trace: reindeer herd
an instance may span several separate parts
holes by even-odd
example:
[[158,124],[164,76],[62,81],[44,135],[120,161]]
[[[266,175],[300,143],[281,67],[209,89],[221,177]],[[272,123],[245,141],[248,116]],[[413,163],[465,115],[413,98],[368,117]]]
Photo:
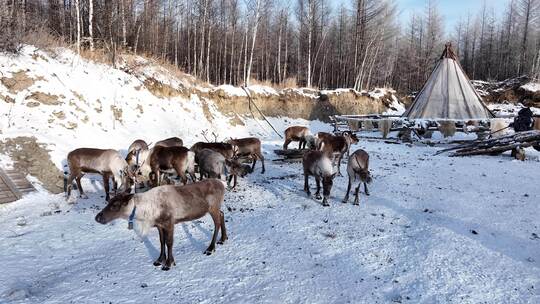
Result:
[[[237,178],[252,173],[258,160],[262,165],[261,175],[265,172],[264,156],[261,147],[261,141],[254,137],[229,140],[225,142],[197,142],[188,149],[180,138],[172,137],[155,143],[152,147],[141,139],[135,141],[129,146],[125,159],[118,151],[110,149],[78,148],[67,155],[67,163],[69,167],[69,176],[67,180],[67,199],[71,196],[72,184],[75,179],[80,198],[86,198],[80,180],[85,173],[94,173],[102,175],[107,206],[96,215],[95,219],[98,223],[105,224],[120,218],[135,222],[143,235],[152,227],[156,227],[159,233],[161,252],[154,265],[162,266],[162,270],[168,270],[175,264],[172,249],[175,224],[200,218],[209,213],[214,223],[214,232],[211,243],[204,253],[210,256],[215,250],[215,244],[220,230],[221,237],[217,244],[223,244],[227,239],[224,216],[221,207],[225,193],[225,188],[221,180],[223,176],[231,190],[237,186]],[[284,151],[293,140],[299,142],[299,149],[307,148],[303,156],[304,190],[310,197],[309,177],[313,176],[316,183],[315,199],[322,199],[322,206],[329,206],[328,200],[335,176],[340,174],[341,160],[347,152],[348,188],[343,202],[347,203],[352,184],[358,181],[354,195],[354,204],[358,204],[359,188],[364,183],[364,193],[368,195],[367,183],[371,182],[369,167],[369,155],[361,149],[348,153],[352,144],[359,143],[355,134],[347,132],[337,135],[322,132],[312,135],[307,127],[293,126],[285,130]],[[111,198],[109,194],[109,182],[112,177],[115,195]],[[174,185],[171,176],[177,175],[181,185]],[[251,166],[241,163],[243,157],[251,160]],[[146,188],[150,190],[137,193],[137,189]],[[322,198],[320,193],[322,183]]]

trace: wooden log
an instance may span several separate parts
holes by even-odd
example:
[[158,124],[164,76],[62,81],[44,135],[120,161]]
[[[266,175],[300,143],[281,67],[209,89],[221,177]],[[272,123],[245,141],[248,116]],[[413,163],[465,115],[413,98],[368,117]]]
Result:
[[511,150],[525,148],[531,146],[540,145],[540,131],[532,130],[533,131],[520,132],[502,137],[489,139],[481,141],[477,141],[471,144],[455,147],[450,149],[446,149],[443,151],[457,150],[449,156],[463,156],[489,154],[496,154]]

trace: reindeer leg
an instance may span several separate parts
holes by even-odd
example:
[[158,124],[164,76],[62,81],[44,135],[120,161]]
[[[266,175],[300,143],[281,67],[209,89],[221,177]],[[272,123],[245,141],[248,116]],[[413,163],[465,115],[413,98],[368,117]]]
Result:
[[[118,184],[114,178],[113,179],[113,190],[116,194],[118,190]],[[109,176],[110,178],[110,175]]]
[[288,146],[291,141],[290,139],[286,139],[283,146],[283,150],[287,150]]
[[166,271],[170,269],[171,266],[176,265],[173,255],[172,251],[174,235],[174,224],[169,224],[167,228],[163,228],[165,233],[165,238],[167,249],[167,257],[165,261],[165,263],[162,267],[162,270]]
[[159,169],[155,172],[157,172],[156,177],[157,175],[157,182],[156,186],[160,186],[161,185],[163,181],[163,177],[162,174]]
[[320,177],[316,176],[315,175],[316,186],[316,190],[315,197],[316,199],[320,199],[322,198],[320,194],[321,182]]
[[199,176],[200,174],[199,179],[201,182],[203,179],[203,171],[200,165],[198,166],[199,170]]
[[84,174],[80,174],[75,177],[76,182],[79,192],[79,197],[84,199],[88,199],[88,196],[85,194],[83,189],[81,185],[81,179],[83,175]]
[[257,156],[256,155],[252,155],[253,159],[251,170],[254,171],[257,159]]
[[105,199],[107,202],[110,200],[109,189],[110,191],[109,185],[109,181],[110,175],[107,173],[105,173],[102,175],[103,179],[103,183],[105,194]]
[[353,204],[354,205],[359,205],[359,189],[361,185],[361,183],[359,183],[357,187],[355,189],[355,198]]
[[367,197],[368,195],[369,197],[370,193],[368,189],[367,184],[366,182],[362,183],[364,184],[364,191]]
[[341,163],[343,156],[344,153],[341,153],[338,157],[337,167],[338,175],[339,176],[343,176],[340,171]]
[[72,187],[73,185],[73,181],[75,177],[76,176],[72,173],[71,172],[67,182],[67,189],[66,200],[70,199]]
[[196,178],[195,174],[190,172],[189,175],[193,183],[196,182],[197,178]]
[[237,176],[235,173],[234,178],[233,189],[235,189],[237,185]]
[[209,255],[211,255],[214,251],[215,253],[215,245],[217,237],[221,224],[221,213],[212,212],[210,213],[214,222],[214,231],[213,236],[211,242],[209,246],[205,251],[204,254]]
[[349,198],[349,193],[351,189],[352,181],[351,183],[351,179],[349,176],[347,191],[346,190],[346,195],[343,200],[342,202],[345,203],[347,203]]
[[165,245],[166,240],[165,230],[159,227],[157,227],[159,233],[160,245],[160,255],[153,263],[154,266],[158,266],[162,265],[165,261],[166,260]]
[[224,242],[228,239],[226,231],[224,216],[224,214],[221,210],[220,212],[221,228],[221,238],[219,242],[218,240],[218,244],[224,244]]
[[262,154],[257,154],[257,156],[261,161],[262,165],[262,169],[261,174],[264,174],[265,172],[264,157]]
[[311,191],[310,193],[308,178],[309,180],[309,175],[304,172],[304,177],[305,181],[304,186],[304,190],[307,194],[308,198],[311,194]]
[[227,178],[227,187],[231,188],[230,187],[230,184],[232,180],[233,176],[231,175],[230,174]]

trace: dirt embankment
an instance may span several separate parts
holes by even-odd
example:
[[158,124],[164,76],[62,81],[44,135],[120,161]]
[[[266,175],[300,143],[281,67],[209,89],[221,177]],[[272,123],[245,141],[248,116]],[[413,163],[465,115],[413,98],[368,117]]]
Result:
[[[373,98],[366,93],[362,93],[352,90],[326,91],[321,91],[310,89],[285,89],[272,94],[268,94],[253,92],[251,94],[253,100],[264,115],[272,117],[279,117],[279,116],[295,118],[301,118],[310,120],[317,119],[324,121],[328,121],[330,115],[343,114],[361,114],[380,113],[387,110],[390,106],[393,100],[391,94],[389,93],[379,98]],[[251,115],[249,107],[249,98],[245,96],[232,95],[222,90],[217,89],[209,92],[197,93],[202,97],[213,101],[219,111],[226,115],[232,116],[241,115],[239,116]],[[252,106],[252,111],[257,115],[257,110]]]
[[517,103],[521,103],[526,106],[540,107],[540,91],[533,92],[523,88],[524,85],[531,82],[531,78],[524,76],[497,82],[493,82],[473,81],[473,84],[486,103],[501,103],[506,102]]
[[10,138],[0,142],[0,154],[7,154],[14,162],[14,168],[25,175],[29,174],[37,178],[42,184],[45,189],[53,193],[59,193],[63,192],[63,174],[50,159],[49,152],[45,147],[45,145],[38,143],[35,137],[18,137],[14,138]]

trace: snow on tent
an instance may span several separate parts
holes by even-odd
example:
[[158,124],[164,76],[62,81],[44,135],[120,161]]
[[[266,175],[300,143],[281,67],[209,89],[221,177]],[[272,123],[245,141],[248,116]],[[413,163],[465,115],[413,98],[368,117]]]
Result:
[[493,113],[487,108],[463,71],[452,48],[451,43],[447,43],[441,56],[430,76],[408,110],[402,116],[411,119],[431,119],[436,120],[440,119],[449,120],[486,120],[495,117]]

